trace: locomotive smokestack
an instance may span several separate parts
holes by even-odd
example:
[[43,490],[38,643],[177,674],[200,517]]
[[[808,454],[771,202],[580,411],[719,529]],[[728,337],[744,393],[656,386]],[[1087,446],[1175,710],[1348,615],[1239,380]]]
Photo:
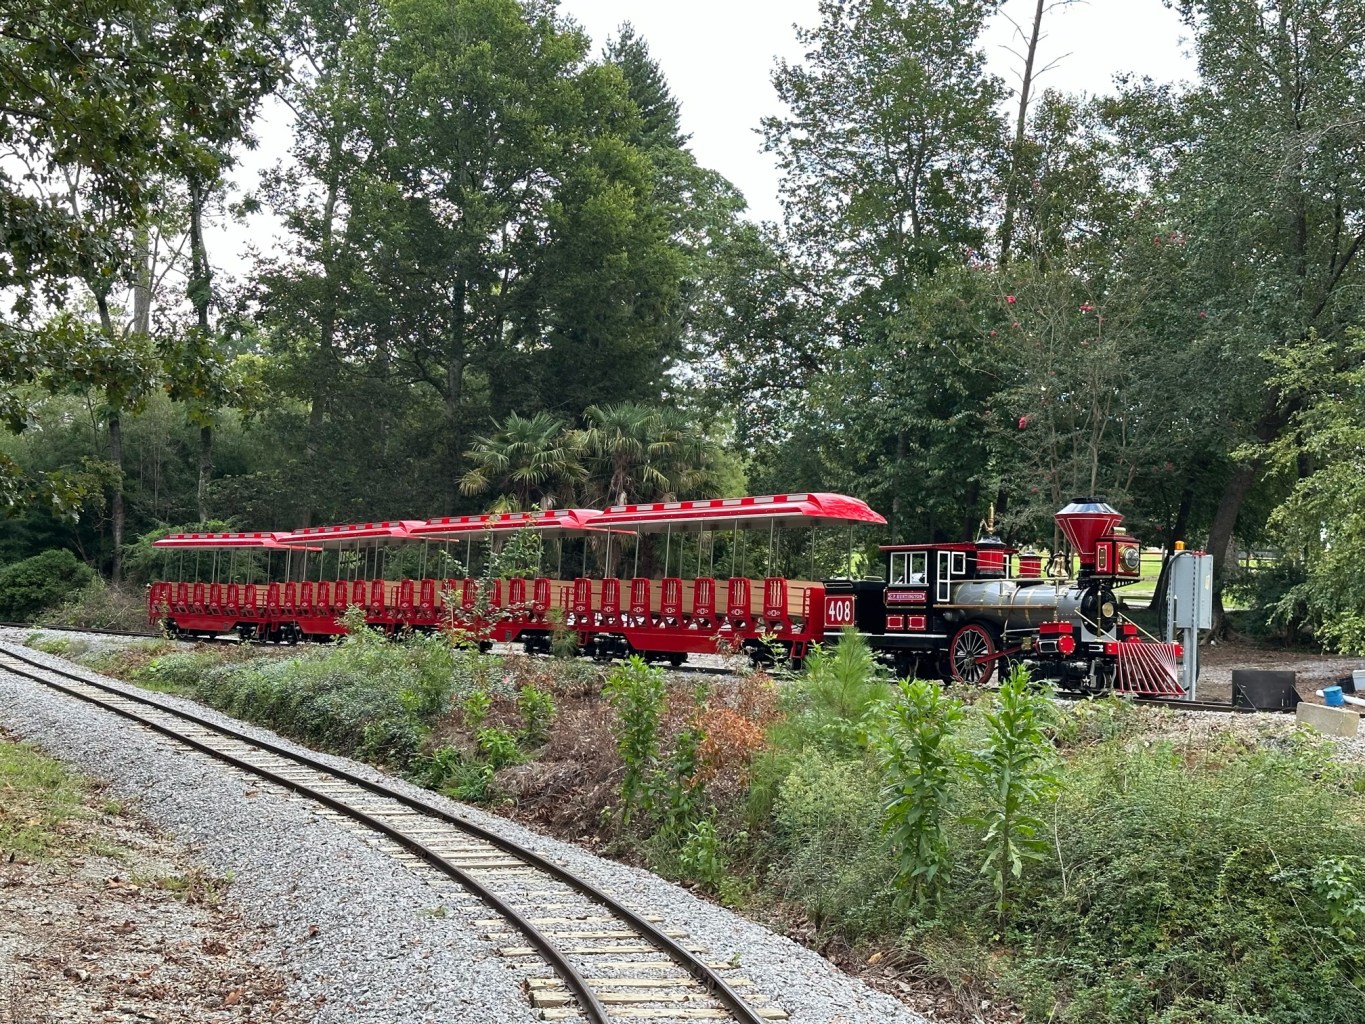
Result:
[[1075,499],[1053,517],[1079,556],[1082,575],[1088,575],[1094,568],[1097,545],[1100,539],[1122,521],[1123,516],[1102,499],[1091,497],[1083,497]]

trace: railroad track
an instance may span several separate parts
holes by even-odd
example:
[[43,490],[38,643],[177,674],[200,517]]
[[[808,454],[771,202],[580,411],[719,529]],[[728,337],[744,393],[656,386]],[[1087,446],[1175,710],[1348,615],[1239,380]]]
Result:
[[[46,625],[18,622],[0,622],[0,627],[41,631],[83,633],[147,640],[160,640],[169,638],[164,634],[157,632],[108,629],[61,625]],[[697,674],[722,675],[735,675],[734,670],[722,667],[685,664],[678,666],[664,665],[668,670]],[[235,644],[243,642],[237,637],[229,634],[211,637],[201,636],[168,637],[190,643],[210,643]],[[495,653],[517,653],[516,645],[495,645]],[[290,646],[287,644],[272,644],[269,646]],[[300,645],[313,645],[301,640]],[[266,646],[265,642],[260,642],[261,646]]]
[[727,1020],[750,1024],[785,1019],[788,1015],[755,990],[751,980],[733,976],[734,965],[705,961],[708,952],[658,920],[638,913],[543,856],[477,824],[393,788],[155,700],[79,674],[47,665],[8,645],[0,643],[0,669],[107,710],[321,806],[322,813],[365,834],[368,840],[419,871],[435,871],[475,896],[497,916],[478,921],[508,958],[541,957],[555,976],[528,979],[528,1000],[549,1020],[581,1017],[594,1024],[630,1019]]
[[144,639],[161,639],[163,634],[146,631],[136,631],[100,628],[59,625],[46,625],[24,622],[0,622],[0,627],[41,631],[89,633],[98,635],[119,636]]
[[[1205,711],[1235,713],[1293,713],[1294,708],[1255,708],[1214,701],[1192,701],[1182,698],[1136,695],[1132,698],[1140,705],[1162,707],[1185,711]],[[145,639],[163,639],[162,634],[157,633],[67,626],[42,626],[26,623],[8,623],[0,622],[0,626],[41,630],[87,633]],[[731,676],[736,673],[732,668],[684,664],[680,666],[668,666],[669,671],[706,675]],[[1070,691],[1055,691],[1058,699],[1072,701],[1091,699],[1097,695]],[[236,637],[190,637],[191,642],[210,643],[240,643]]]
[[[1162,707],[1185,711],[1208,711],[1228,713],[1266,713],[1271,714],[1294,713],[1294,708],[1257,708],[1238,705],[1227,702],[1188,700],[1183,698],[1119,694],[1129,696],[1136,705]],[[1065,691],[1056,691],[1054,695],[1057,699],[1075,702],[1093,699],[1103,699],[1103,695]]]

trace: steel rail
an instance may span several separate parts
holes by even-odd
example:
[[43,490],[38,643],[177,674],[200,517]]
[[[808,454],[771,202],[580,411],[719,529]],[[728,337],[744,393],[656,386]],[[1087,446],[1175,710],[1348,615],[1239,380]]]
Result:
[[[607,909],[663,951],[743,1024],[767,1024],[766,1019],[749,1006],[734,989],[673,937],[588,882],[533,851],[489,829],[416,798],[313,757],[227,727],[190,712],[42,663],[0,644],[0,655],[133,702],[141,703],[221,735],[325,773],[465,831],[549,875]],[[572,988],[593,1024],[608,1024],[607,1012],[578,971],[531,922],[474,879],[414,839],[339,800],[244,761],[126,709],[118,708],[68,687],[7,666],[0,668],[119,714],[220,759],[270,779],[281,786],[308,796],[389,836],[405,848],[471,890],[524,933]]]
[[1108,696],[1121,696],[1132,701],[1137,706],[1154,706],[1186,711],[1206,711],[1241,714],[1252,714],[1259,713],[1276,714],[1293,713],[1293,708],[1263,708],[1247,707],[1226,702],[1188,700],[1183,698],[1152,696],[1121,691],[1115,691],[1111,694],[1086,693],[1071,691],[1055,691],[1053,696],[1060,700],[1075,702],[1096,699],[1103,699]]
[[[587,1017],[596,1024],[609,1024],[608,1012],[588,986],[586,981],[540,930],[516,910],[462,869],[452,864],[421,842],[406,835],[399,829],[334,797],[301,782],[184,734],[170,726],[67,686],[0,663],[0,669],[33,681],[122,716],[199,751],[331,808],[386,836],[411,853],[468,889],[524,933],[578,997]],[[36,662],[3,649],[0,656],[23,661],[44,671],[64,676],[132,702],[145,704],[261,750],[268,750],[278,756],[291,757],[287,751],[275,749],[251,738],[165,706]]]

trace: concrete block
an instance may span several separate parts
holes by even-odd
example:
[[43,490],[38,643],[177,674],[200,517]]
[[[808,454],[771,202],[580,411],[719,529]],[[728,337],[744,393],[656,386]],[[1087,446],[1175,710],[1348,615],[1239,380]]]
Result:
[[1299,725],[1308,725],[1325,735],[1339,737],[1355,737],[1359,729],[1360,715],[1354,711],[1329,707],[1305,702],[1298,705],[1296,709],[1296,719]]

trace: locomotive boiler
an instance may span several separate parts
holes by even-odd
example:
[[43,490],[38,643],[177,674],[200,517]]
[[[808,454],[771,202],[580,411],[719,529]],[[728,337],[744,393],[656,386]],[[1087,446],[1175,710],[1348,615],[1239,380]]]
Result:
[[1009,664],[1022,663],[1035,675],[1065,687],[1097,691],[1113,689],[1164,695],[1181,695],[1176,668],[1180,647],[1141,639],[1137,627],[1124,619],[1115,591],[1140,577],[1139,542],[1120,527],[1123,516],[1101,499],[1087,497],[1075,499],[1054,517],[1079,559],[1077,577],[1012,574],[1014,550],[990,535],[971,543],[885,545],[885,580],[826,580],[826,626],[829,637],[851,625],[904,676],[936,677],[985,685]]

